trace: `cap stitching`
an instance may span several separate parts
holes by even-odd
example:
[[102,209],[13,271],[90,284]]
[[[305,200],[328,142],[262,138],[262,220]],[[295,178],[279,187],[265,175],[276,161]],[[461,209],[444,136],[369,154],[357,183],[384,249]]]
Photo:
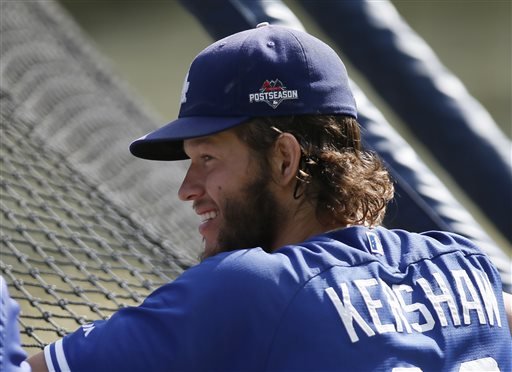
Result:
[[[243,90],[241,82],[245,81],[241,78],[242,74],[242,69],[244,65],[246,62],[246,56],[244,53],[244,63],[239,63],[237,67],[237,73],[238,83],[236,86],[237,91],[235,96],[234,99],[238,101],[237,102],[233,102],[233,107],[237,106],[239,111],[236,116],[240,116],[240,108],[243,107],[242,97],[243,95]],[[240,50],[246,50],[245,46],[248,41],[249,38],[253,35],[251,32],[247,32],[247,35],[240,44],[239,51],[240,53]],[[250,115],[251,117],[254,115]]]
[[312,90],[311,83],[311,70],[310,61],[307,55],[304,47],[301,41],[300,40],[293,32],[286,30],[297,42],[301,49],[307,69],[308,80],[308,84],[309,94]]

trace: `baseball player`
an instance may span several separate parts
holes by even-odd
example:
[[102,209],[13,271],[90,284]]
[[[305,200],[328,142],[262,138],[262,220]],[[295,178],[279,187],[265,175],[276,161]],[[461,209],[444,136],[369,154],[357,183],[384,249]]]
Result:
[[393,198],[393,185],[379,158],[361,148],[356,106],[342,61],[330,47],[310,35],[287,28],[263,24],[256,28],[238,33],[211,44],[195,58],[184,82],[179,119],[131,143],[130,150],[137,157],[156,160],[190,160],[189,168],[177,195],[184,201],[189,201],[201,220],[199,230],[204,242],[203,261],[153,293],[139,306],[121,309],[109,319],[87,324],[29,359],[34,371],[163,371],[186,370],[260,371],[269,370],[304,371],[467,371],[471,370],[510,371],[512,345],[499,274],[487,256],[469,240],[455,234],[433,231],[420,234],[380,227],[388,202]]

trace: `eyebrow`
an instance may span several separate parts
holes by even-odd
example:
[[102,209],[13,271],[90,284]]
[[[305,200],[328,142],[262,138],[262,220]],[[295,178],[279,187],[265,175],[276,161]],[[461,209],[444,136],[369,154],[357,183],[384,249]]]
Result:
[[192,138],[184,140],[184,144],[185,142],[186,141],[194,145],[198,145],[206,143],[212,142],[211,136],[203,136],[205,137],[200,137]]
[[195,147],[206,144],[211,144],[213,141],[210,136],[206,136],[204,137],[191,138],[189,139],[183,140],[183,150],[186,154],[187,152],[187,147],[191,147],[189,146]]

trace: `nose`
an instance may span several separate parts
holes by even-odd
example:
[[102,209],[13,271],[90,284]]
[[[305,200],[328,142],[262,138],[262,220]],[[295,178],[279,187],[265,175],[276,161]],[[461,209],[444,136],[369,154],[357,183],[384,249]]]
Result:
[[192,164],[188,169],[184,179],[178,191],[178,195],[181,201],[189,201],[196,200],[204,194],[204,188],[199,173],[194,168]]

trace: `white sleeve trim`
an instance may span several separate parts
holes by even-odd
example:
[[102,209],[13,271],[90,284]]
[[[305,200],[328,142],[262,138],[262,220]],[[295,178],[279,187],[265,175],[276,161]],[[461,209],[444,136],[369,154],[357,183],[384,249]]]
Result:
[[70,372],[70,369],[66,359],[65,356],[63,348],[63,341],[64,340],[60,339],[55,343],[55,349],[57,360],[57,361],[62,372]]
[[54,365],[51,353],[52,347],[55,353],[57,365],[60,371],[65,372],[71,372],[65,356],[63,348],[63,340],[59,338],[59,340],[52,344],[45,346],[44,351],[45,361],[49,372],[56,372],[57,370]]
[[55,372],[55,370],[52,359],[50,351],[50,348],[54,345],[50,344],[45,346],[44,351],[45,361],[49,372]]

